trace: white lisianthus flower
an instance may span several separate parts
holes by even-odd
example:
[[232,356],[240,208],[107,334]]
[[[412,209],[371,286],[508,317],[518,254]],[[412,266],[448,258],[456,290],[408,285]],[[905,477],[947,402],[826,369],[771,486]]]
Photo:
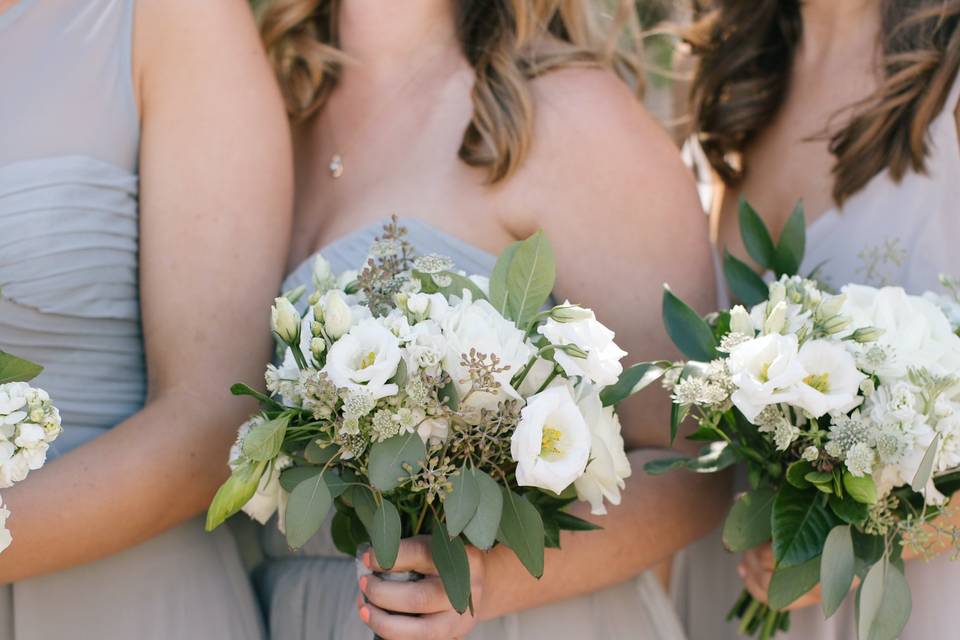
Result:
[[489,356],[494,355],[499,359],[498,367],[507,369],[492,375],[500,386],[498,393],[473,393],[465,400],[465,406],[476,408],[496,409],[499,402],[511,398],[520,400],[520,396],[510,383],[511,378],[522,369],[534,352],[533,348],[526,343],[524,333],[499,313],[486,300],[472,301],[469,291],[467,297],[451,309],[441,322],[445,345],[443,367],[449,374],[461,399],[470,391],[471,384],[466,367],[461,364],[462,357],[473,349],[478,353]]
[[[553,361],[538,357],[519,386],[518,390],[524,397],[528,397],[537,393],[546,382],[556,365]],[[558,385],[567,384],[563,378],[558,376],[552,381],[551,385]]]
[[901,287],[876,288],[858,285],[848,285],[842,289],[846,297],[842,312],[852,319],[851,327],[874,327],[883,331],[876,342],[866,348],[881,347],[889,357],[879,363],[876,372],[882,382],[905,378],[909,368],[925,368],[936,374],[954,373],[960,369],[960,338],[955,334],[946,316],[934,303],[921,297],[908,295]]
[[521,418],[511,439],[511,452],[513,460],[517,463],[516,475],[518,485],[539,487],[559,494],[583,475],[590,453],[592,436],[584,418],[566,385],[548,389],[528,399],[527,404],[521,411]]
[[[554,358],[568,376],[576,376],[583,377],[596,384],[603,386],[615,384],[623,370],[620,360],[628,354],[618,347],[614,341],[615,333],[596,320],[592,310],[582,309],[584,317],[570,321],[560,322],[550,317],[537,330],[555,346],[574,345],[587,354],[586,358],[575,357],[559,349],[554,353]],[[570,307],[569,301],[563,306]]]
[[579,391],[578,406],[591,432],[591,443],[590,458],[584,473],[574,482],[579,500],[590,502],[592,515],[605,515],[607,511],[604,503],[604,499],[615,505],[619,505],[621,500],[621,491],[625,486],[624,479],[630,476],[632,472],[629,460],[625,451],[620,422],[613,407],[603,407],[599,395],[600,388],[584,384]]
[[744,342],[732,348],[727,362],[732,382],[736,388],[731,397],[734,404],[750,422],[754,422],[762,410],[769,405],[793,401],[796,397],[796,387],[806,375],[798,360],[798,342],[795,335],[770,334]]
[[271,311],[271,326],[273,330],[281,340],[289,344],[295,343],[298,339],[301,325],[301,319],[300,315],[292,303],[285,297],[277,297]]
[[[265,524],[281,506],[286,500],[288,496],[280,484],[280,473],[293,463],[288,456],[282,453],[270,464],[270,468],[262,476],[256,492],[242,508],[245,513],[261,524]],[[284,525],[282,519],[278,523],[282,533]]]
[[396,394],[398,390],[397,385],[388,382],[395,375],[402,356],[398,338],[376,319],[364,319],[330,347],[323,370],[338,388],[351,389],[357,387],[364,387],[377,399]]
[[796,398],[791,402],[816,418],[831,412],[847,413],[861,404],[862,398],[859,394],[860,385],[867,377],[857,367],[854,357],[840,344],[825,340],[812,340],[804,344],[799,350],[798,360],[805,372],[802,383],[798,385]]
[[323,312],[324,328],[331,339],[338,340],[349,331],[353,323],[353,318],[350,306],[347,303],[342,293],[337,290],[330,290],[321,301]]

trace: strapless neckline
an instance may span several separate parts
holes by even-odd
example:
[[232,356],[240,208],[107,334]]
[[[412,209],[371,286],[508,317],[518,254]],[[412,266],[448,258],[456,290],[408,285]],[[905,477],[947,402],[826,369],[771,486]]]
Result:
[[[336,238],[318,250],[311,253],[295,267],[284,279],[283,290],[287,291],[295,287],[297,283],[308,282],[310,277],[303,277],[311,271],[316,256],[333,252],[339,247],[349,243],[360,237],[370,236],[370,239],[392,219],[386,217],[357,228]],[[470,253],[479,254],[489,259],[492,263],[496,261],[495,255],[445,231],[439,229],[431,224],[415,218],[399,218],[398,223],[407,228],[413,239],[414,249],[418,248],[416,238],[425,234],[440,238],[446,243]],[[364,266],[359,262],[350,268],[358,269]],[[451,256],[456,261],[457,255]]]

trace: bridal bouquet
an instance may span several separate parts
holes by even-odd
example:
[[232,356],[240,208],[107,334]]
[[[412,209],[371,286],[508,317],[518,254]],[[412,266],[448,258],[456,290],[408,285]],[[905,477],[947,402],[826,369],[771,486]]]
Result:
[[[30,471],[38,469],[45,463],[48,448],[61,432],[61,422],[59,412],[51,403],[48,393],[26,384],[42,371],[39,366],[0,351],[0,489],[5,489],[25,479]],[[12,537],[5,524],[10,514],[0,498],[0,553],[12,543]]]
[[378,565],[388,569],[394,564],[401,538],[430,533],[432,555],[451,603],[460,613],[471,607],[470,581],[465,542],[485,551],[498,543],[508,546],[534,577],[543,575],[544,547],[558,547],[560,530],[588,530],[596,527],[564,510],[577,499],[589,502],[595,515],[605,513],[604,501],[617,504],[630,468],[613,405],[632,393],[631,369],[620,383],[622,350],[590,310],[567,303],[546,308],[554,283],[553,251],[542,232],[506,249],[489,279],[460,273],[449,258],[437,255],[417,256],[395,219],[375,242],[363,270],[334,276],[323,257],[317,259],[307,310],[301,317],[290,298],[278,298],[272,310],[272,327],[281,344],[280,365],[266,367],[267,397],[239,384],[233,393],[257,396],[263,410],[243,426],[229,461],[232,474],[211,503],[206,524],[210,530],[241,509],[263,523],[279,509],[278,524],[292,548],[302,547],[320,528],[332,509],[332,538],[342,552],[355,556],[359,545],[371,543]]
[[944,542],[957,548],[960,532],[935,522],[960,484],[960,339],[955,331],[960,320],[956,281],[943,280],[953,295],[910,296],[900,288],[848,285],[835,294],[796,274],[804,251],[803,211],[797,208],[776,247],[760,218],[746,203],[741,203],[740,222],[744,243],[753,260],[778,276],[770,285],[733,257],[726,255],[725,272],[735,294],[751,307],[738,306],[703,319],[667,290],[662,304],[667,331],[690,362],[648,364],[653,376],[662,375],[674,401],[672,430],[689,415],[699,426],[689,438],[706,443],[700,457],[657,460],[646,467],[653,474],[681,467],[698,472],[716,472],[739,462],[745,463],[750,489],[736,500],[723,526],[723,542],[730,551],[741,552],[771,540],[776,567],[769,588],[769,608],[744,593],[730,614],[741,619],[740,632],[767,638],[788,627],[788,615],[782,609],[820,583],[824,616],[832,616],[859,577],[855,596],[860,640],[895,639],[910,615],[911,599],[900,554],[905,545],[927,554]]

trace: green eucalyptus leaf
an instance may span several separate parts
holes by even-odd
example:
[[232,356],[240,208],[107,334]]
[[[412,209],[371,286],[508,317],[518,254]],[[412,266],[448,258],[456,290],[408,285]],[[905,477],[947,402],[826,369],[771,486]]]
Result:
[[885,542],[883,537],[878,535],[870,535],[853,528],[852,531],[852,536],[855,558],[855,574],[863,580],[868,570],[883,557],[885,549]]
[[745,198],[741,197],[739,201],[738,212],[740,231],[744,245],[750,257],[762,267],[769,269],[773,267],[775,251],[774,243],[768,230],[762,219]]
[[332,444],[325,446],[321,446],[317,440],[311,440],[304,449],[304,458],[312,464],[321,465],[326,463],[338,452],[339,448]]
[[833,528],[825,541],[821,558],[820,579],[822,594],[822,607],[825,618],[830,618],[837,610],[849,592],[854,577],[855,567],[855,556],[850,525],[840,525]]
[[290,494],[288,501],[285,515],[286,535],[287,541],[291,548],[300,548],[320,529],[334,501],[320,473],[304,480],[297,485]]
[[770,487],[764,486],[738,497],[727,516],[723,526],[722,535],[723,542],[727,549],[733,552],[742,552],[757,546],[771,539],[771,518],[773,505],[776,493]]
[[337,549],[349,557],[356,557],[360,545],[369,542],[369,537],[355,513],[339,510],[333,516],[331,527],[331,536]]
[[818,555],[797,565],[786,567],[779,566],[774,570],[768,589],[769,604],[772,609],[779,610],[784,609],[796,600],[814,588],[819,581],[820,573],[820,559]]
[[226,482],[220,487],[215,495],[207,512],[205,527],[207,531],[212,531],[228,518],[241,510],[244,505],[251,499],[256,492],[267,465],[267,462],[257,462],[249,461],[233,470]]
[[825,540],[835,523],[835,518],[824,505],[825,500],[820,494],[807,490],[800,490],[787,483],[781,489],[774,502],[772,517],[772,535],[774,556],[778,566],[787,567],[799,565],[820,554]]
[[296,486],[302,482],[319,474],[322,472],[322,467],[316,466],[295,466],[282,471],[279,479],[281,487],[288,493],[292,492]]
[[0,384],[16,382],[28,382],[32,380],[43,371],[43,367],[3,351],[0,351]]
[[521,242],[514,242],[505,249],[498,259],[490,277],[490,302],[501,315],[515,321],[518,319],[510,312],[507,282],[507,277],[512,260]]
[[665,288],[662,303],[662,313],[665,326],[670,337],[679,350],[690,359],[702,362],[709,362],[718,356],[716,349],[717,343],[709,326],[703,318],[695,311],[671,292],[669,288]]
[[369,531],[371,543],[378,565],[385,570],[389,570],[394,566],[398,553],[401,537],[401,520],[397,508],[388,500],[383,498],[373,515],[371,526]]
[[543,231],[538,231],[521,243],[512,255],[507,274],[507,286],[510,308],[518,326],[525,327],[547,301],[553,289],[556,275],[554,254],[551,246]]
[[659,362],[645,362],[634,365],[623,371],[617,382],[603,389],[599,395],[604,407],[614,406],[643,389],[663,376],[666,370]]
[[544,565],[544,527],[542,519],[536,508],[524,497],[515,494],[506,488],[501,487],[503,498],[503,511],[497,538],[512,550],[531,575],[539,579],[543,575]]
[[476,547],[482,550],[487,550],[493,547],[500,524],[503,507],[503,495],[499,486],[489,475],[479,470],[474,470],[475,477],[479,493],[479,500],[476,512],[463,531],[468,540]]
[[728,252],[724,252],[723,269],[725,278],[730,289],[736,299],[748,307],[754,306],[766,300],[769,295],[769,288],[762,278],[751,267]]
[[451,604],[456,611],[461,614],[471,607],[471,582],[469,561],[462,539],[458,536],[451,538],[441,521],[434,519],[432,530],[430,547],[432,560],[437,569],[446,593]]
[[920,492],[924,490],[932,475],[933,467],[939,447],[939,443],[941,439],[941,434],[937,433],[926,450],[911,484],[911,488],[916,492]]
[[843,485],[848,494],[857,501],[866,504],[875,504],[878,498],[876,486],[874,480],[869,476],[857,477],[852,475],[849,471],[845,471],[843,475]]
[[290,414],[282,414],[276,418],[254,426],[243,439],[242,452],[249,459],[261,462],[271,461],[280,453],[290,418]]
[[384,492],[394,490],[401,482],[412,473],[404,469],[404,465],[410,465],[412,472],[418,471],[427,455],[425,446],[417,432],[402,434],[372,445],[370,450],[368,474],[371,482],[377,489]]
[[373,526],[373,517],[378,507],[377,501],[373,494],[367,487],[358,485],[350,488],[345,494],[363,526],[369,533]]
[[897,640],[909,617],[912,606],[912,600],[909,586],[901,569],[889,561],[882,560],[871,567],[860,590],[858,630],[859,637],[863,640]]
[[480,503],[480,490],[478,481],[473,469],[466,465],[450,478],[452,488],[443,501],[443,508],[447,529],[451,536],[457,536],[463,531],[476,514]]
[[803,203],[798,201],[793,212],[783,228],[775,253],[773,267],[777,276],[788,275],[797,275],[804,258],[806,238],[806,229]]

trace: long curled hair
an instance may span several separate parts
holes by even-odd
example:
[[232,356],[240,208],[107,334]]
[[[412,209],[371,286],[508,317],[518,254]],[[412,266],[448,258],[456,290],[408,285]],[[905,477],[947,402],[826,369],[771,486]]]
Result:
[[[844,112],[847,116],[842,126],[828,133],[830,152],[835,156],[833,198],[839,206],[886,168],[897,182],[910,170],[923,173],[929,149],[928,130],[934,118],[942,111],[960,65],[960,0],[882,0],[882,25],[879,43],[882,82],[876,91]],[[799,0],[712,0],[711,9],[688,31],[687,38],[699,60],[691,95],[696,130],[707,158],[725,184],[735,186],[743,176],[742,152],[771,121],[785,98],[794,55],[803,29]]]
[[[533,107],[529,82],[552,69],[571,66],[596,66],[612,69],[640,95],[642,88],[639,27],[631,0],[613,0],[604,3],[580,0],[449,0],[454,2],[459,47],[474,70],[475,80],[472,92],[473,116],[464,133],[458,157],[468,165],[486,169],[489,183],[497,182],[511,175],[525,158],[532,136]],[[261,12],[261,33],[279,81],[290,118],[296,123],[306,120],[323,107],[337,83],[346,58],[339,48],[339,11],[343,0],[273,0]],[[610,10],[601,13],[594,8],[602,3]]]

